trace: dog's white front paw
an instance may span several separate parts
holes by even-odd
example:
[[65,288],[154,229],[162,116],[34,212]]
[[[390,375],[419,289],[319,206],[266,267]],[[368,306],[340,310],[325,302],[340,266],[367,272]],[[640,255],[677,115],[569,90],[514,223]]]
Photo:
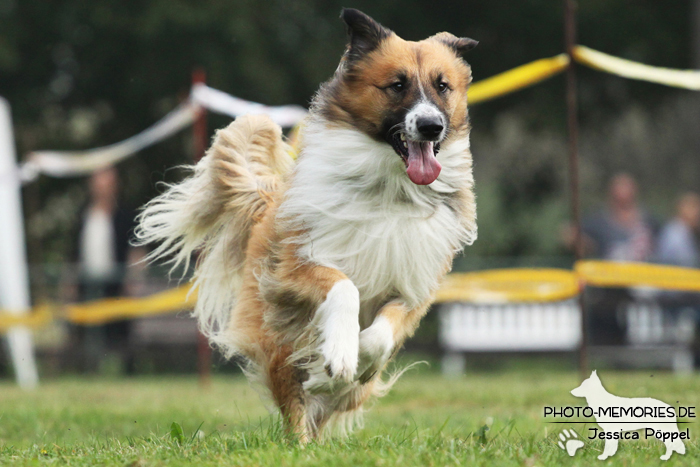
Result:
[[360,361],[358,370],[359,380],[363,384],[372,378],[377,371],[383,367],[388,360],[395,345],[391,323],[383,316],[379,316],[375,320],[373,324],[361,332],[359,338]]
[[341,336],[339,335],[334,339],[327,338],[320,349],[325,362],[324,369],[330,378],[348,382],[352,381],[358,368],[359,323],[357,329],[348,329],[348,335]]
[[323,368],[331,379],[347,382],[352,381],[356,373],[358,365],[359,341],[359,292],[350,280],[344,280],[336,283],[327,295],[326,299],[317,310],[317,325],[320,331],[321,342],[320,351],[324,361]]

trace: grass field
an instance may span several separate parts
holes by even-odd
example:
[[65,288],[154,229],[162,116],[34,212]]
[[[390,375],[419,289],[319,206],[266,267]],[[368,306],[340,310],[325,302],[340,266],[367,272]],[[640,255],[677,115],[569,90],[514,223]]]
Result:
[[[241,377],[217,377],[206,391],[200,388],[195,377],[145,378],[111,380],[97,379],[63,379],[45,382],[39,390],[25,394],[7,381],[0,384],[0,465],[111,465],[141,467],[151,466],[288,465],[366,465],[573,466],[612,465],[619,466],[700,466],[700,452],[695,423],[689,424],[691,435],[685,456],[674,455],[668,463],[658,460],[664,449],[660,441],[621,441],[617,455],[605,461],[597,461],[604,442],[586,440],[588,425],[556,425],[543,421],[544,405],[583,405],[583,401],[568,394],[579,382],[577,373],[557,371],[508,371],[497,373],[474,373],[458,379],[446,379],[434,373],[423,370],[406,373],[388,396],[373,404],[365,417],[365,426],[347,439],[333,439],[301,448],[285,440],[275,418],[269,416],[259,398]],[[626,373],[603,371],[600,375],[609,391],[624,396],[651,396],[673,404],[700,406],[700,377],[677,377],[669,373],[645,372]],[[556,445],[556,436],[562,428],[575,428],[587,444],[572,459]]]

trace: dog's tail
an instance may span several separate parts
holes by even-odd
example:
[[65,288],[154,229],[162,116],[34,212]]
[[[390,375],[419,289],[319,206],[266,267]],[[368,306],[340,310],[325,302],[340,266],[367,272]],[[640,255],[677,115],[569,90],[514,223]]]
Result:
[[[293,163],[288,146],[283,140],[280,127],[265,115],[239,117],[226,128],[218,131],[211,147],[198,164],[187,167],[193,174],[181,182],[168,186],[164,193],[148,203],[137,218],[136,242],[141,245],[156,243],[156,248],[148,255],[149,260],[167,258],[174,269],[182,264],[187,271],[193,251],[201,250],[195,273],[195,285],[199,291],[195,312],[201,329],[213,343],[222,344],[221,333],[225,329],[235,302],[235,296],[240,284],[246,248],[252,227],[262,218],[274,194]],[[237,350],[230,345],[221,345],[228,355]]]

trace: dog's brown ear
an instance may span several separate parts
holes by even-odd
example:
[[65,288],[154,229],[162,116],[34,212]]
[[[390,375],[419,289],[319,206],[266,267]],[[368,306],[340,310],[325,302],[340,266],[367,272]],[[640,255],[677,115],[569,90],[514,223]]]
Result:
[[349,42],[347,54],[351,58],[358,58],[365,54],[370,52],[376,48],[380,42],[391,35],[392,31],[386,28],[361,11],[349,8],[343,8],[341,11],[341,18],[348,25]]
[[442,32],[432,36],[432,38],[441,42],[451,48],[460,56],[462,56],[475,47],[479,42],[470,38],[464,37],[460,38],[446,32]]

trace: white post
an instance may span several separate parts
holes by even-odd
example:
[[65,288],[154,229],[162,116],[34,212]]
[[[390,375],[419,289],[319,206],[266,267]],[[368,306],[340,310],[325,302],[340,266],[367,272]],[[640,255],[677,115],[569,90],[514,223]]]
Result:
[[[21,187],[15,153],[9,102],[0,96],[0,217],[2,224],[0,231],[0,309],[17,314],[26,313],[30,307],[30,300],[27,263],[25,248],[23,221],[21,202]],[[16,326],[8,331],[7,336],[12,361],[18,384],[24,388],[34,388],[38,382],[38,375],[36,367],[30,330],[25,327]]]

